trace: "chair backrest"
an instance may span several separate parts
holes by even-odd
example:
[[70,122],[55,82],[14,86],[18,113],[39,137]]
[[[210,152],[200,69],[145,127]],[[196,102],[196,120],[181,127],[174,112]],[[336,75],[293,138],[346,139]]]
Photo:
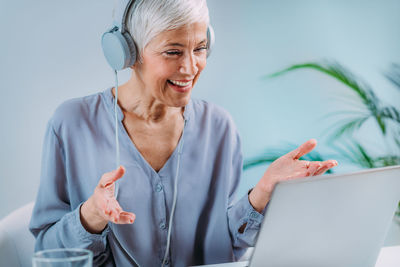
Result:
[[32,202],[14,211],[0,221],[0,266],[19,267],[25,267],[32,266],[32,262],[31,260],[34,250],[34,246],[35,240],[28,227],[32,212],[34,202]]

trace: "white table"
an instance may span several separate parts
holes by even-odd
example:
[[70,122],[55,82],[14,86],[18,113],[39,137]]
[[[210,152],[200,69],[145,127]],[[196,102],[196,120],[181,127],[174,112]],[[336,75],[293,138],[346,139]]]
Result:
[[[375,267],[399,267],[400,265],[400,246],[394,246],[390,247],[383,247],[381,250],[376,263]],[[241,262],[228,263],[209,265],[203,265],[201,266],[208,267],[247,267],[249,262],[247,261],[239,261]]]
[[381,250],[377,261],[375,267],[396,267],[400,266],[400,246],[393,246],[389,247],[383,247]]

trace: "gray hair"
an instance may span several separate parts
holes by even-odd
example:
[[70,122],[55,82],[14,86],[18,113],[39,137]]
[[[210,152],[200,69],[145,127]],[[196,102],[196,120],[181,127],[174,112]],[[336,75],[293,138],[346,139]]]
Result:
[[136,0],[135,2],[129,11],[127,25],[128,29],[135,41],[138,51],[139,56],[138,59],[141,60],[141,56],[146,45],[155,37],[162,32],[168,30],[176,29],[186,25],[198,22],[204,22],[209,26],[209,14],[206,0]]

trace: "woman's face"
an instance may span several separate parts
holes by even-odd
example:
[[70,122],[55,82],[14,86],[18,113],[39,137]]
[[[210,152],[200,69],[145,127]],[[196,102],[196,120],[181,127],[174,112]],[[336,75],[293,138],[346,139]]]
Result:
[[149,94],[165,105],[172,107],[180,107],[184,106],[189,102],[192,88],[198,79],[201,72],[204,68],[206,64],[207,27],[206,23],[195,23],[176,29],[163,32],[150,41],[143,51],[142,58],[142,63],[137,62],[134,66],[134,70],[145,88],[145,94]]

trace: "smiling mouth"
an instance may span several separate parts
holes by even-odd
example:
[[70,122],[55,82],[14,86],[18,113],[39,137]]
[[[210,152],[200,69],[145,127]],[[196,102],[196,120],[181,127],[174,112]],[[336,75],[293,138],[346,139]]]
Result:
[[170,84],[182,87],[187,87],[185,86],[191,85],[193,80],[185,81],[168,80],[167,80]]
[[193,80],[178,81],[174,80],[167,80],[167,83],[169,87],[176,91],[176,92],[183,93],[189,92],[192,87],[193,81]]

